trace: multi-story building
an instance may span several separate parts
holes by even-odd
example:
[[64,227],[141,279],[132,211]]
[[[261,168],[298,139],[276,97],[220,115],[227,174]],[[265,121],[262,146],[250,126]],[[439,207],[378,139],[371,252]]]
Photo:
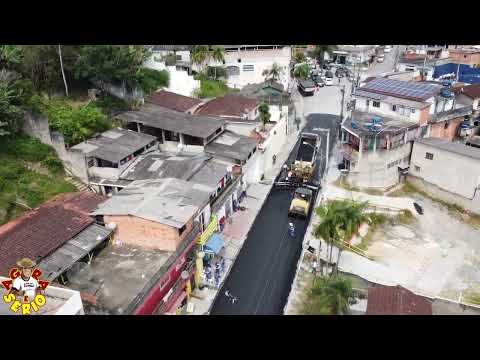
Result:
[[348,181],[356,186],[367,187],[387,188],[396,184],[407,171],[412,147],[412,140],[424,137],[434,137],[452,140],[458,135],[458,130],[466,115],[471,114],[471,107],[456,103],[452,93],[446,92],[442,85],[434,83],[408,82],[383,78],[376,78],[369,81],[355,92],[354,96],[355,100],[354,109],[349,117],[345,119],[342,125],[342,139],[344,155],[344,166],[348,171]]
[[291,61],[291,47],[283,45],[224,45],[225,51],[223,64],[212,61],[207,65],[212,66],[225,66],[227,74],[227,86],[234,88],[242,88],[247,85],[260,83],[265,80],[264,71],[270,69],[275,62],[283,71],[279,81],[287,89],[290,81],[290,73],[289,68]]

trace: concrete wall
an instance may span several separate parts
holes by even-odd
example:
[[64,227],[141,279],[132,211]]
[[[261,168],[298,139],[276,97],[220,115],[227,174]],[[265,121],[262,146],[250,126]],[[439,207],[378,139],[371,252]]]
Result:
[[[200,88],[200,80],[195,80],[193,76],[188,74],[188,72],[184,70],[177,70],[176,66],[166,66],[164,62],[155,60],[161,58],[157,55],[153,55],[144,65],[147,69],[148,68],[161,71],[162,70],[167,70],[170,76],[169,85],[166,89],[171,92],[190,97],[193,96],[195,91]],[[188,53],[188,56],[184,55],[187,60],[184,60],[182,56],[182,61],[189,61],[189,52],[177,52],[177,56],[181,53]]]
[[463,121],[463,117],[461,118],[454,119],[444,122],[437,123],[432,125],[431,123],[429,133],[430,137],[438,138],[442,138],[451,141],[457,137],[458,137],[458,132],[460,125]]
[[242,171],[243,175],[243,180],[248,184],[256,183],[260,181],[265,171],[265,167],[264,165],[265,159],[263,155],[259,149],[251,157],[243,167]]
[[[396,185],[399,181],[398,165],[407,165],[409,162],[404,160],[410,155],[412,144],[409,142],[400,147],[392,150],[381,150],[376,152],[370,151],[363,151],[354,169],[351,169],[346,180],[352,185],[358,187],[363,187],[380,188],[384,189]],[[390,167],[387,165],[398,161],[398,164]]]
[[470,65],[474,65],[479,64],[480,66],[480,52],[478,53],[465,53],[461,51],[450,50],[449,52],[449,56],[452,60],[452,62]]
[[[400,117],[406,119],[404,120],[419,121],[420,119],[420,109],[412,109],[414,110],[413,114],[411,111],[409,116],[402,115],[392,109],[392,105],[384,102],[380,102],[380,107],[373,107],[373,99],[367,99],[358,97],[360,98],[356,98],[355,107],[356,110],[364,112],[368,112],[377,115],[381,116],[394,117]],[[369,104],[367,107],[367,100],[369,100]]]
[[[234,66],[239,67],[239,75],[233,76],[229,76],[227,80],[227,85],[233,88],[241,88],[246,85],[264,82],[265,78],[261,73],[265,70],[271,68],[272,64],[276,63],[283,68],[283,74],[279,80],[285,89],[289,87],[290,77],[289,67],[291,59],[291,51],[290,47],[284,47],[279,49],[255,50],[245,50],[229,52],[225,52],[225,64],[211,62],[208,66]],[[250,66],[253,65],[253,71],[244,71],[244,65]],[[240,58],[241,62],[237,62]]]
[[[475,159],[422,144],[416,142],[413,147],[411,161],[410,174],[437,186],[442,189],[452,193],[462,196],[466,199],[473,199],[474,197],[476,188],[480,186],[480,160]],[[426,152],[433,153],[433,160],[426,159]],[[414,166],[420,167],[419,172]]]
[[189,233],[193,227],[193,220],[188,221],[186,229],[181,236],[176,228],[152,221],[133,216],[118,216],[106,215],[104,218],[106,223],[114,222],[117,226],[117,230],[114,236],[115,239],[123,243],[135,246],[165,251],[175,251],[177,247]]

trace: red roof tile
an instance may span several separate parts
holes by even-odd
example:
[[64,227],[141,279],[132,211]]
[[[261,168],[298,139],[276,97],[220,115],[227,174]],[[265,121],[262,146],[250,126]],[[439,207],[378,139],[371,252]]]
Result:
[[73,193],[61,194],[48,201],[37,208],[30,211],[0,227],[0,275],[7,275],[10,268],[14,266],[20,258],[27,257],[37,261],[46,256],[94,222],[88,214],[107,198],[90,192]]
[[211,116],[220,116],[235,117],[242,118],[245,113],[255,108],[260,104],[259,100],[237,95],[227,95],[222,97],[216,98],[210,101],[204,105],[200,107],[196,114]]
[[202,101],[198,99],[193,98],[162,90],[155,93],[149,97],[144,101],[173,110],[181,112],[185,112],[195,106],[201,103]]
[[474,99],[480,98],[480,84],[474,84],[463,87],[460,92],[471,98]]
[[426,298],[415,294],[407,289],[400,286],[380,286],[370,288],[368,291],[367,315],[432,315],[432,306],[430,301]]

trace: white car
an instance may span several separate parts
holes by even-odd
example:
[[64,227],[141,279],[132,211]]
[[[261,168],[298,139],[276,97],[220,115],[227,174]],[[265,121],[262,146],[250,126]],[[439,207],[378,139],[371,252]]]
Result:
[[391,52],[392,48],[392,46],[390,45],[386,45],[384,49],[384,52],[387,53]]
[[383,63],[384,61],[384,56],[379,56],[377,59],[377,63]]
[[325,77],[325,80],[324,78],[325,85],[329,86],[333,85],[333,78],[329,77]]

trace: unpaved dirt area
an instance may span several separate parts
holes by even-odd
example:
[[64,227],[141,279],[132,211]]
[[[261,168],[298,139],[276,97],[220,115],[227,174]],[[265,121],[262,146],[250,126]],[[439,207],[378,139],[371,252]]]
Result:
[[374,256],[377,261],[388,268],[400,283],[412,291],[435,296],[440,296],[457,300],[461,292],[467,292],[476,291],[480,280],[480,231],[451,214],[444,206],[420,195],[415,194],[411,197],[423,206],[424,212],[413,224],[407,225],[383,226],[373,235],[372,243],[368,250],[368,254]]

